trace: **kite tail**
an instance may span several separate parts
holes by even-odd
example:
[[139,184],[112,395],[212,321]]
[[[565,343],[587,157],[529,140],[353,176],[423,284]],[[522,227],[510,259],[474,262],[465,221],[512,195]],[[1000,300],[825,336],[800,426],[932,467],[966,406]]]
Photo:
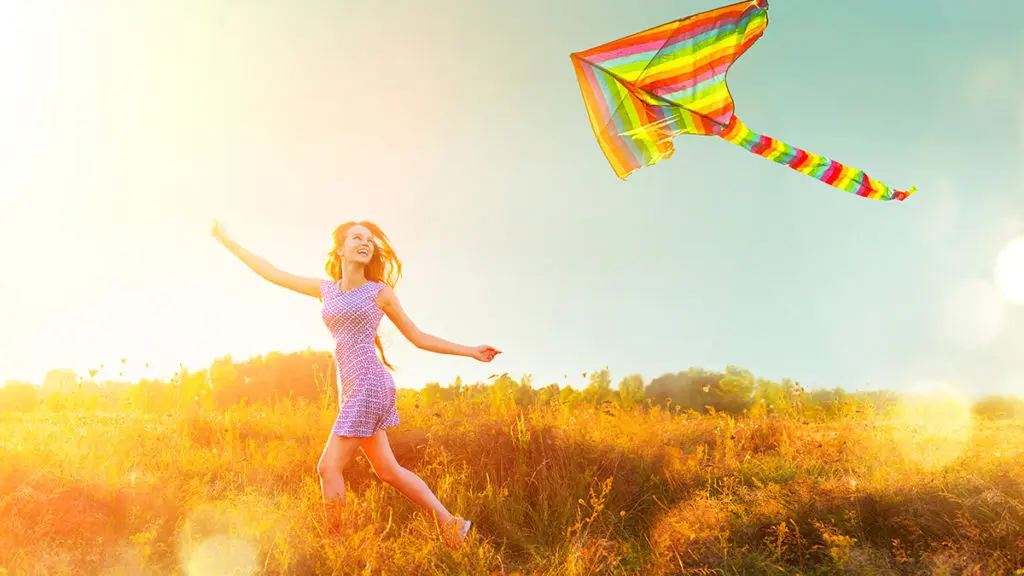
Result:
[[887,201],[892,200],[903,201],[917,191],[915,186],[906,191],[893,189],[882,183],[871,178],[861,170],[846,166],[838,162],[814,154],[752,131],[733,115],[729,125],[718,135],[724,139],[740,146],[758,155],[817,179],[841,190],[866,198]]

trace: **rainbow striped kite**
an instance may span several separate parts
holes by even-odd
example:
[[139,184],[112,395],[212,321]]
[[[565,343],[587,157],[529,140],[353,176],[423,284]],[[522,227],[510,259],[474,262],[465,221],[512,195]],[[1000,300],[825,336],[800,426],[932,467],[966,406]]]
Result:
[[864,172],[751,131],[734,114],[734,104],[726,83],[726,74],[732,64],[761,37],[768,24],[767,0],[749,0],[674,21],[571,56],[592,127],[602,150],[618,176],[624,180],[632,172],[671,156],[674,150],[672,140],[682,134],[718,136],[763,157],[815,178],[844,191],[871,199],[903,201],[917,190],[896,190],[867,176]]

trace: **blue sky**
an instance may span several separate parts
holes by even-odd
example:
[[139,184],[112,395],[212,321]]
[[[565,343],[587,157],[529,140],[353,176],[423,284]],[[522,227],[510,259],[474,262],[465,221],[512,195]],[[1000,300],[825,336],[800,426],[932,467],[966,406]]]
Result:
[[422,329],[467,344],[490,343],[506,352],[491,366],[414,350],[392,330],[389,351],[400,387],[485,377],[492,372],[532,373],[536,384],[584,382],[581,372],[608,366],[615,377],[735,364],[768,378],[793,377],[808,385],[905,389],[925,380],[949,381],[971,394],[1024,391],[1024,311],[1002,298],[992,281],[999,250],[1024,231],[1024,4],[1007,0],[932,3],[773,1],[767,33],[729,72],[738,115],[751,129],[848,164],[900,189],[916,184],[920,192],[903,204],[863,201],[714,138],[680,137],[674,157],[620,182],[605,160],[590,129],[568,54],[717,5],[709,1],[417,2],[183,2],[174,9],[103,0],[88,12],[75,4],[46,0],[7,14],[0,72],[22,78],[23,91],[3,96],[5,169],[0,176],[0,242],[11,248],[0,257],[0,377],[40,381],[49,367],[85,369],[123,357],[152,364],[148,375],[170,374],[180,362],[200,368],[217,356],[332,347],[314,301],[264,283],[202,233],[206,219],[217,216],[242,244],[296,274],[320,275],[332,228],[347,219],[374,219],[389,233],[407,267],[397,293]]

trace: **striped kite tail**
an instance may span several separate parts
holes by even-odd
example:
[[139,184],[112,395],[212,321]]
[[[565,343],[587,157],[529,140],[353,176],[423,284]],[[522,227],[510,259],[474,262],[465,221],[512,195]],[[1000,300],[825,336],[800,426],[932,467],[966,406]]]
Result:
[[903,201],[916,192],[916,186],[904,191],[893,189],[883,183],[871,178],[861,170],[846,166],[838,162],[814,154],[752,131],[733,115],[729,125],[718,135],[724,139],[742,147],[753,153],[812,177],[841,190],[866,198],[887,201],[892,200]]

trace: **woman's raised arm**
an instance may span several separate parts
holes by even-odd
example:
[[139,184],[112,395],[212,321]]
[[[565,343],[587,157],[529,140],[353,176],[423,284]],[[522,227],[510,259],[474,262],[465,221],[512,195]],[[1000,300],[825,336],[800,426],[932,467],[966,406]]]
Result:
[[250,268],[260,276],[274,284],[312,297],[321,298],[320,290],[321,280],[317,278],[305,277],[292,274],[279,269],[263,258],[242,247],[228,236],[221,224],[214,219],[210,231],[211,235]]

